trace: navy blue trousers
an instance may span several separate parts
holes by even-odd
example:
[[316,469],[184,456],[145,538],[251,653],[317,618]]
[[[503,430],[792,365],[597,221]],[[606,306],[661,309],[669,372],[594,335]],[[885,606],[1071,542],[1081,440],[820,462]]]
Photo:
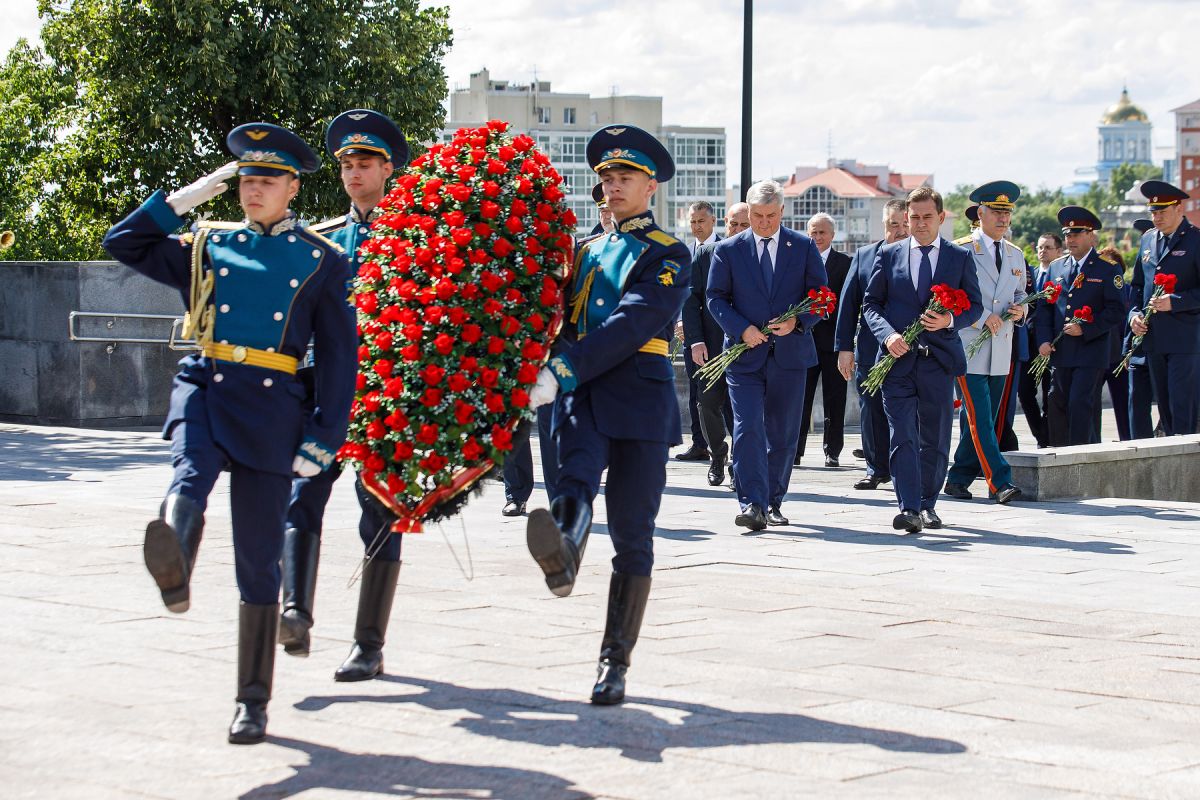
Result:
[[1096,388],[1101,380],[1102,367],[1055,367],[1051,370],[1052,382],[1049,398],[1049,403],[1065,410],[1064,426],[1066,431],[1066,446],[1096,443],[1093,419],[1097,400]]
[[861,442],[868,476],[881,479],[890,477],[889,451],[890,445],[890,436],[888,422],[883,406],[882,390],[872,395],[864,391],[862,384],[867,378],[871,365],[858,365],[855,374],[855,384],[859,397],[860,425]]
[[[502,471],[506,502],[526,503],[531,495],[534,487],[534,475],[531,445],[527,435],[514,443],[514,449],[505,460]],[[557,457],[552,432],[553,404],[546,404],[538,407],[536,421],[544,484],[548,496],[555,497],[557,478]]]
[[1149,366],[1144,360],[1142,364],[1131,362],[1128,368],[1129,420],[1131,439],[1154,438],[1154,427],[1152,419],[1152,411],[1154,392]]
[[174,473],[168,494],[180,494],[196,502],[202,509],[207,507],[207,499],[222,469],[228,468],[230,476],[231,511],[236,579],[241,599],[250,604],[272,604],[278,602],[281,578],[279,562],[281,555],[290,481],[288,476],[260,471],[232,461],[214,441],[206,421],[198,414],[196,419],[189,418],[176,423],[170,431],[171,450]]
[[880,390],[890,433],[889,462],[899,509],[908,511],[933,510],[947,474],[953,411],[953,377],[942,368],[934,358],[914,354],[915,364],[910,372],[902,376],[888,375]]
[[1167,435],[1184,435],[1196,433],[1200,422],[1200,354],[1182,353],[1178,354],[1156,354],[1148,358],[1156,398],[1158,403],[1160,417]]
[[650,576],[653,564],[653,537],[655,522],[666,481],[666,464],[669,446],[666,442],[610,438],[598,431],[592,410],[590,395],[575,398],[572,413],[558,419],[557,442],[559,465],[555,496],[569,496],[591,506],[599,489],[601,475],[606,467],[605,498],[609,533],[615,550],[612,567],[615,573],[638,576]]
[[779,506],[787,492],[796,452],[807,369],[785,369],[779,366],[773,353],[768,355],[764,368],[753,372],[727,372],[726,376],[734,418],[732,454],[732,470],[740,504],[743,511],[753,503],[763,510]]
[[685,370],[689,382],[688,405],[690,417],[689,422],[689,428],[694,446],[708,450],[709,445],[703,430],[700,413],[700,398],[703,392],[703,384],[695,378],[695,374],[699,367],[692,358],[690,347],[683,346],[683,355]]

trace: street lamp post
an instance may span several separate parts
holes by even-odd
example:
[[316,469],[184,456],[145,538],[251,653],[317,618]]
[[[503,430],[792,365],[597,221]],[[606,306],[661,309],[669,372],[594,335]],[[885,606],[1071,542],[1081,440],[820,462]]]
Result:
[[740,200],[744,200],[751,181],[752,125],[752,78],[753,0],[744,0],[743,45],[742,111],[741,126]]

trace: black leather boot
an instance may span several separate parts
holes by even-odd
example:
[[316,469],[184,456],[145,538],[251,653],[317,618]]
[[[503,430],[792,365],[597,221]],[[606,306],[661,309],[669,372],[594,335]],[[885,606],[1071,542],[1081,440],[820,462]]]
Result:
[[530,512],[527,525],[527,547],[545,575],[547,585],[555,596],[563,597],[570,594],[577,577],[579,565],[585,551],[592,517],[591,507],[571,496],[560,496],[553,500],[549,510],[539,509]]
[[613,573],[610,582],[606,625],[598,668],[598,678],[591,695],[592,704],[611,705],[622,703],[625,696],[625,675],[630,662],[630,655],[637,641],[651,585],[651,578],[647,576],[636,576]]
[[320,536],[314,532],[289,528],[285,531],[282,562],[282,612],[279,631],[279,640],[287,654],[300,657],[308,657],[310,650],[310,630],[314,621],[313,612],[320,547]]
[[235,744],[253,744],[265,740],[267,719],[266,707],[271,696],[279,611],[279,604],[254,605],[242,602],[239,611],[238,680],[237,707],[228,735],[228,742]]
[[160,508],[160,517],[147,524],[144,543],[144,561],[160,590],[164,604],[172,612],[183,613],[190,607],[190,592],[189,583],[204,525],[203,511],[195,501],[180,494],[172,494],[165,498]]
[[349,655],[335,673],[335,681],[346,682],[369,680],[383,673],[383,658],[382,651],[402,562],[381,561],[373,558],[363,571],[355,629],[355,642]]

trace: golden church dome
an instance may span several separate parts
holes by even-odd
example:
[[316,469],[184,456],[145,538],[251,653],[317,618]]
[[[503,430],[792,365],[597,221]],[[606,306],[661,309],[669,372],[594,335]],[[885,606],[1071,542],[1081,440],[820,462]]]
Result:
[[1133,121],[1142,122],[1149,122],[1147,114],[1139,107],[1130,101],[1128,90],[1124,87],[1119,101],[1108,108],[1101,119],[1101,124],[1116,124]]

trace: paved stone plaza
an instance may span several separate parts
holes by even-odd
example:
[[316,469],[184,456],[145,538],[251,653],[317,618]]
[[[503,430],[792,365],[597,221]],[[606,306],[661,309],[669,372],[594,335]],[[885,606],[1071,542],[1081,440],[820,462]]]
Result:
[[784,511],[794,524],[753,534],[734,528],[732,493],[704,485],[704,464],[672,464],[659,523],[654,590],[630,676],[630,702],[614,709],[587,705],[602,626],[610,554],[602,501],[580,584],[569,599],[552,598],[524,547],[524,520],[501,518],[502,488],[492,482],[457,521],[408,539],[382,680],[335,684],[331,675],[349,648],[357,589],[346,587],[361,553],[351,481],[339,481],[327,519],[311,658],[278,657],[268,743],[248,748],[224,743],[233,710],[236,610],[226,482],[217,484],[193,585],[193,609],[182,617],[165,612],[141,558],[142,531],[169,479],[166,445],[153,434],[0,426],[0,795],[8,798],[533,798],[887,798],[1200,797],[1200,504],[1130,501],[997,505],[947,500],[938,506],[950,529],[914,537],[892,532],[892,492],[849,489],[862,470],[846,448],[842,469],[798,468]]

